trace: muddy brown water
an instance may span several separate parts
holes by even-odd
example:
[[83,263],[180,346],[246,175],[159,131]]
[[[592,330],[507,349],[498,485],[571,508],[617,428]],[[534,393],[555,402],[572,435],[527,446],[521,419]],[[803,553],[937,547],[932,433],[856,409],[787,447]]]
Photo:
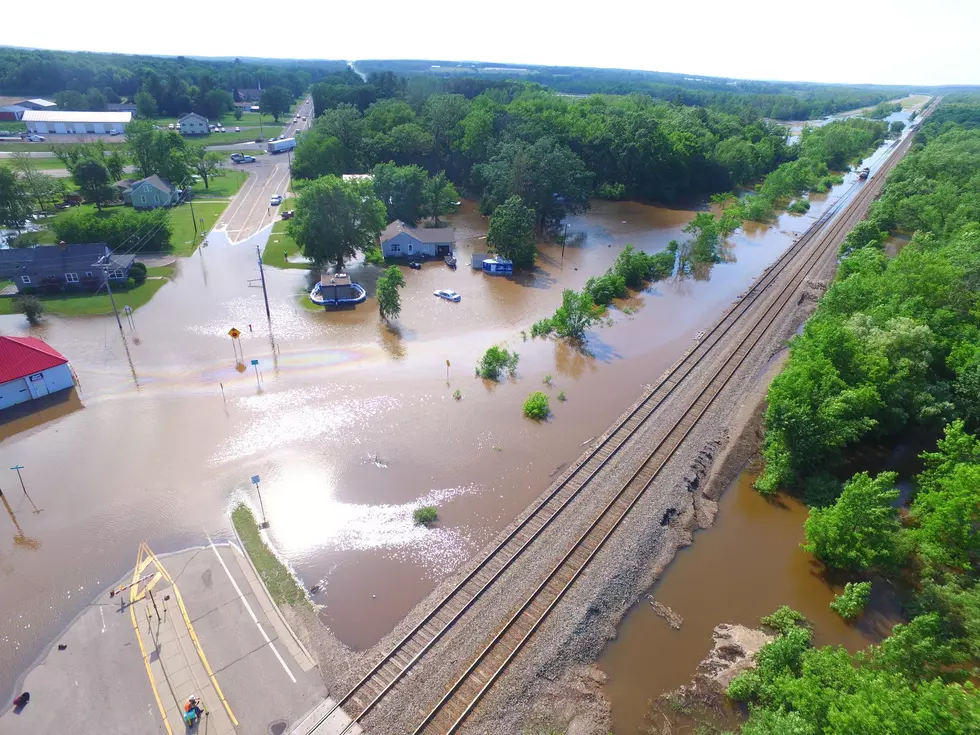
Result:
[[872,600],[856,625],[845,623],[828,605],[844,587],[844,579],[828,579],[821,565],[800,547],[807,510],[797,499],[781,496],[768,500],[752,488],[758,473],[746,468],[721,497],[714,526],[695,533],[693,544],[679,551],[660,580],[648,592],[683,618],[681,630],[674,630],[656,614],[645,597],[636,604],[619,627],[617,637],[606,648],[597,664],[609,678],[604,691],[611,702],[615,735],[635,735],[651,724],[645,720],[649,701],[690,681],[700,660],[712,649],[712,631],[719,623],[737,623],[757,628],[759,618],[785,604],[803,613],[814,625],[814,645],[842,645],[853,652],[880,641],[901,618],[897,598],[883,583],[873,585]]
[[[305,272],[266,270],[272,318],[266,322],[254,248],[268,232],[236,245],[214,232],[209,246],[180,262],[177,276],[138,311],[122,337],[112,316],[70,319],[48,317],[35,328],[18,316],[0,317],[0,333],[39,336],[68,356],[79,377],[80,390],[39,410],[0,415],[0,465],[21,464],[28,490],[42,512],[35,515],[10,471],[0,471],[0,484],[11,507],[0,518],[0,700],[55,635],[102,590],[130,569],[140,540],[159,553],[230,536],[228,513],[239,499],[258,505],[248,478],[259,474],[273,544],[306,586],[322,585],[315,597],[325,623],[340,640],[358,650],[376,642],[447,574],[497,534],[656,378],[690,346],[693,335],[710,324],[851,182],[851,178],[802,217],[784,215],[770,227],[752,227],[731,237],[724,262],[690,277],[665,280],[626,302],[636,311],[610,310],[608,323],[589,332],[590,356],[550,340],[523,340],[521,332],[560,305],[562,287],[580,288],[588,277],[606,270],[626,242],[654,252],[678,238],[694,213],[630,203],[596,202],[587,214],[570,218],[568,245],[541,244],[539,265],[532,274],[513,279],[491,278],[469,268],[470,253],[484,251],[486,222],[470,201],[451,220],[457,231],[460,268],[453,272],[438,262],[405,272],[402,314],[392,328],[380,323],[372,300],[352,311],[328,314],[299,306],[309,282]],[[521,353],[517,379],[491,384],[473,377],[473,367],[484,350],[498,342]],[[551,373],[553,380],[553,419],[539,424],[521,417],[522,400]],[[440,522],[431,531],[412,526],[411,511],[425,503],[439,506]],[[259,359],[259,373],[236,369],[228,329],[239,328],[245,363]],[[354,263],[348,270],[371,290],[378,269]],[[455,288],[464,298],[456,305],[431,295],[438,288]]]

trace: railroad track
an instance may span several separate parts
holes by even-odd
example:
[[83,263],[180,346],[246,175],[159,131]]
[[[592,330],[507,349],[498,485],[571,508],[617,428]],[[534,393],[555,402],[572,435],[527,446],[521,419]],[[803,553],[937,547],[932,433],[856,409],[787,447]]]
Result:
[[[346,733],[381,701],[401,679],[497,580],[640,430],[647,420],[713,352],[714,346],[740,328],[761,298],[769,307],[749,325],[743,337],[680,418],[657,443],[649,455],[548,576],[502,628],[420,724],[414,733],[454,733],[515,655],[530,638],[649,487],[751,353],[752,348],[781,315],[802,282],[824,258],[836,257],[835,239],[864,216],[863,208],[880,189],[884,175],[902,156],[912,141],[909,135],[886,160],[871,181],[865,183],[855,199],[844,206],[851,189],[768,268],[699,341],[619,423],[557,485],[489,554],[371,669],[342,699],[307,732],[313,733],[340,707],[353,720],[342,732]],[[772,285],[788,270],[793,274],[775,297],[770,299]],[[842,208],[845,213],[825,232],[824,228]]]

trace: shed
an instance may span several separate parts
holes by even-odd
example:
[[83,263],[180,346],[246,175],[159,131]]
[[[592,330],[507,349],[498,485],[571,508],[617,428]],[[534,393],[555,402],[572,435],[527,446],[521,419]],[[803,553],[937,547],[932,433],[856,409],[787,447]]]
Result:
[[22,337],[0,336],[0,409],[73,387],[74,378],[67,358],[41,340],[33,337]]
[[180,131],[182,135],[206,135],[210,134],[208,117],[192,112],[184,115],[179,118]]
[[53,133],[58,134],[81,134],[86,133],[105,134],[113,130],[121,132],[132,119],[132,112],[53,111],[29,109],[23,113],[22,119],[30,132],[41,134]]
[[508,275],[513,273],[513,261],[497,257],[495,258],[487,258],[482,261],[482,270],[486,273],[493,275]]

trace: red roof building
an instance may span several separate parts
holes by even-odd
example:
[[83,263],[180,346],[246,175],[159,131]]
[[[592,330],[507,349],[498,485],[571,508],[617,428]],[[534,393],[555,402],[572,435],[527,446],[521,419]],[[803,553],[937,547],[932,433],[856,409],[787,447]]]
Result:
[[67,358],[41,340],[31,337],[20,337],[0,336],[0,409],[28,400],[41,397],[74,386],[74,379]]

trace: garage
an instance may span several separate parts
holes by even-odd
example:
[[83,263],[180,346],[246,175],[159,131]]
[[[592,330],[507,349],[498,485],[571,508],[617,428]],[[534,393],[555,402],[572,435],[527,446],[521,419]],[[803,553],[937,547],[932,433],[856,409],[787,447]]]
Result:
[[122,131],[128,123],[132,122],[133,113],[129,111],[99,112],[93,111],[65,111],[25,110],[22,120],[26,125],[29,132],[40,134],[75,134],[88,133],[104,135],[113,129]]
[[16,337],[0,336],[0,410],[21,403],[72,388],[74,384],[74,377],[67,358],[41,340],[33,337]]

